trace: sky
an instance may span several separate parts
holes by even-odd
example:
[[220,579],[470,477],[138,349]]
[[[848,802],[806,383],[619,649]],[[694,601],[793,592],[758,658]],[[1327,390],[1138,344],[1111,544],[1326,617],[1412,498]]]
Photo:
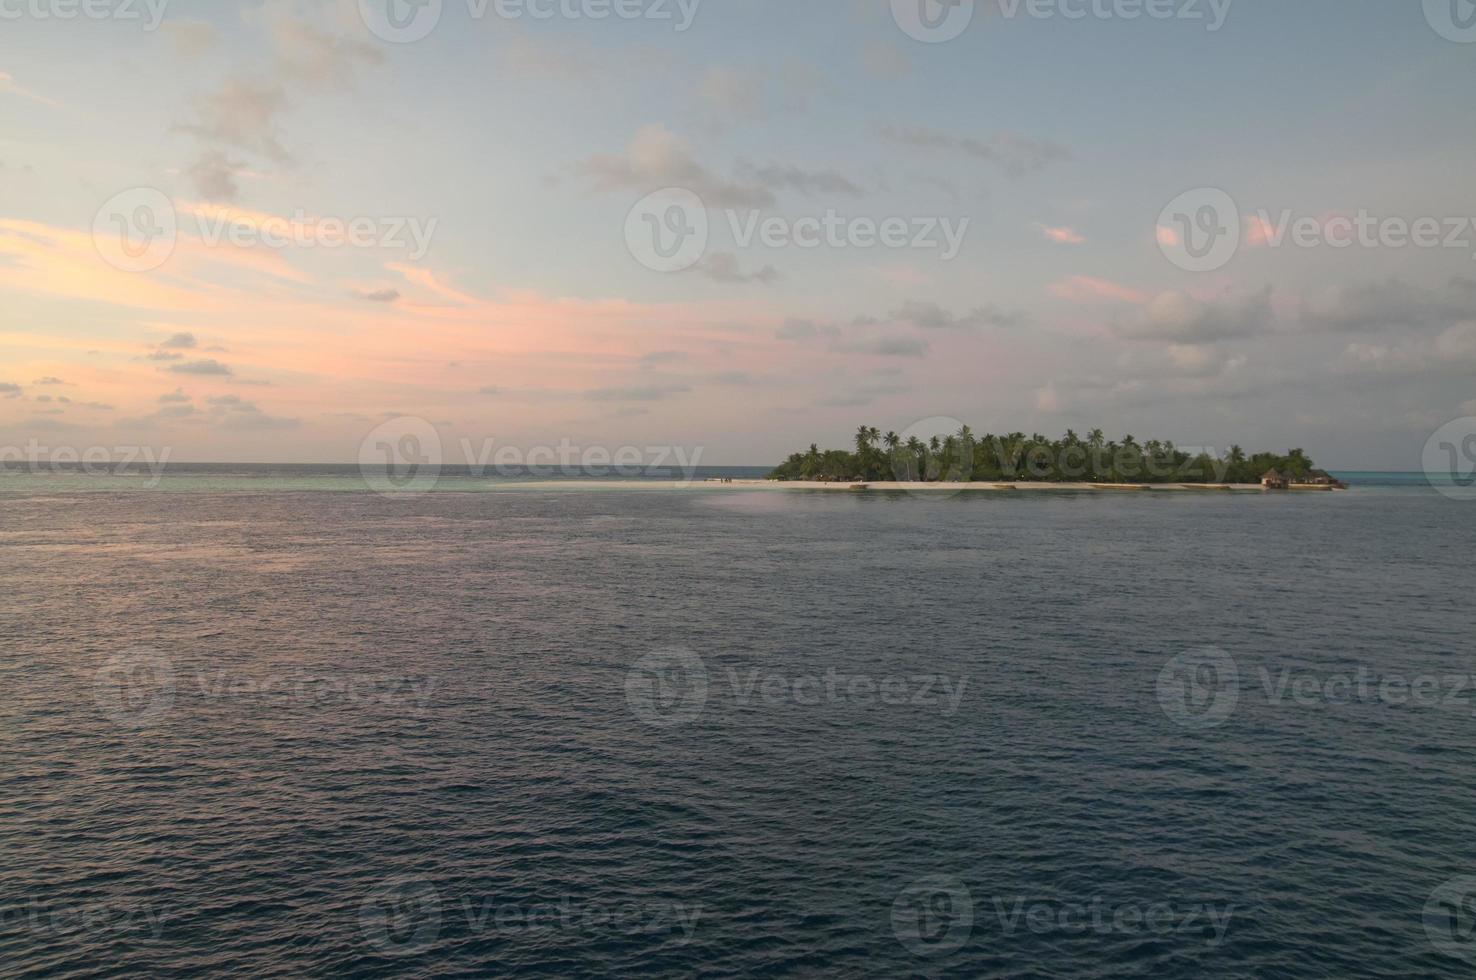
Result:
[[956,418],[980,432],[1102,430],[1211,449],[1304,450],[1328,468],[1417,470],[1430,433],[1476,411],[1476,107],[1476,6],[1464,0],[831,0],[0,0],[0,447],[167,447],[175,461],[353,462],[369,434],[404,416],[432,426],[447,444],[701,447],[705,465],[766,465],[811,444],[846,447],[860,423],[911,434]]

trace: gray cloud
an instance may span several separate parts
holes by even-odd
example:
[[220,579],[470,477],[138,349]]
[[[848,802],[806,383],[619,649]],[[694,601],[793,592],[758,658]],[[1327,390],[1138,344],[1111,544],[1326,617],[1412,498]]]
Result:
[[208,200],[231,202],[239,200],[239,187],[236,181],[236,176],[245,164],[230,158],[224,151],[217,149],[207,149],[184,171],[184,175],[193,183],[197,191]]
[[793,165],[771,164],[760,166],[744,161],[738,165],[738,174],[746,180],[754,181],[775,190],[793,190],[807,196],[831,195],[860,196],[866,192],[861,187],[849,178],[833,170],[810,171]]
[[353,291],[355,296],[366,301],[377,303],[393,303],[401,297],[401,293],[397,290],[392,288],[385,288],[371,291],[357,290]]
[[885,141],[909,148],[934,150],[961,155],[993,164],[1009,177],[1016,178],[1038,173],[1054,162],[1072,159],[1069,150],[1050,141],[1038,140],[1007,133],[995,134],[983,139],[955,136],[933,128],[913,125],[884,125],[879,132]]
[[167,370],[174,373],[210,376],[230,376],[234,374],[228,366],[212,359],[194,361],[171,365]]
[[1460,320],[1476,318],[1476,281],[1457,276],[1442,288],[1418,287],[1397,278],[1349,287],[1336,288],[1310,298],[1304,305],[1302,319],[1306,326],[1340,331],[1357,332],[1393,327],[1444,327]]
[[930,301],[915,301],[909,300],[900,308],[888,314],[887,319],[893,322],[905,323],[926,329],[970,330],[985,327],[1008,328],[1022,325],[1030,320],[1025,313],[1005,311],[992,304],[975,308],[962,316],[958,316]]
[[785,321],[775,332],[776,337],[782,340],[803,341],[815,339],[822,336],[827,337],[839,337],[840,329],[832,324],[818,324],[812,320],[791,318]]
[[838,341],[832,345],[832,349],[838,352],[870,355],[874,356],[919,358],[925,356],[930,346],[923,339],[903,336],[882,335],[878,337]]
[[165,349],[194,349],[197,345],[197,340],[193,334],[188,332],[180,332],[174,334],[161,343],[159,346]]
[[23,390],[19,385],[7,382],[5,383],[0,383],[0,396],[7,398],[14,398],[20,396]]
[[736,255],[726,252],[712,252],[705,255],[691,270],[713,281],[729,283],[753,283],[770,284],[783,278],[781,273],[771,265],[765,265],[750,274],[742,272]]
[[640,357],[639,364],[642,369],[649,369],[664,364],[680,363],[688,359],[687,352],[676,350],[652,351]]
[[600,191],[638,191],[648,193],[664,187],[682,187],[696,193],[709,208],[757,208],[771,205],[776,201],[771,190],[759,184],[727,180],[714,174],[696,160],[683,142],[663,127],[655,125],[641,128],[623,154],[597,154],[574,166],[574,172],[590,181],[594,189]]
[[1241,338],[1269,332],[1274,327],[1274,314],[1271,302],[1272,290],[1268,287],[1253,294],[1232,294],[1210,302],[1201,301],[1183,292],[1174,291],[1161,294],[1132,317],[1115,322],[1112,327],[1120,336],[1133,339],[1167,340],[1186,345],[1212,343],[1226,339]]
[[596,389],[586,392],[585,396],[593,401],[612,402],[649,402],[663,400],[671,396],[691,392],[687,385],[669,385],[665,386],[615,387]]

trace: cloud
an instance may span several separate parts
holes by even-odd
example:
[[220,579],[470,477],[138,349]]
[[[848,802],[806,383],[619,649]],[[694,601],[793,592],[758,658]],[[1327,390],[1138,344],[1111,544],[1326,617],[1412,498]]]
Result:
[[744,161],[738,165],[738,174],[745,179],[757,182],[774,190],[792,190],[807,196],[831,195],[860,196],[865,193],[861,187],[849,178],[833,170],[809,171],[793,165],[771,164],[759,167]]
[[1022,312],[1007,312],[993,305],[978,307],[961,316],[957,316],[933,302],[908,300],[901,308],[888,314],[887,319],[893,322],[904,323],[925,329],[971,330],[983,327],[1005,328],[1018,326],[1028,322],[1028,316]]
[[766,265],[751,273],[743,273],[734,254],[726,252],[711,252],[706,255],[693,267],[692,271],[714,281],[730,283],[755,283],[770,284],[782,278],[782,274],[771,265]]
[[354,289],[353,295],[368,302],[381,303],[392,303],[401,298],[401,293],[397,290],[390,287],[369,291]]
[[738,371],[727,371],[713,375],[712,380],[718,384],[736,386],[747,386],[755,383],[754,379],[746,372]]
[[924,357],[929,349],[928,343],[923,339],[903,336],[883,335],[878,337],[849,339],[838,341],[832,345],[832,349],[841,353],[862,354],[871,356],[917,358]]
[[478,394],[486,396],[500,396],[505,393],[505,389],[497,386],[486,386],[479,389]]
[[1128,303],[1139,304],[1147,302],[1149,298],[1146,294],[1138,290],[1106,280],[1084,276],[1073,276],[1065,280],[1051,285],[1050,290],[1056,296],[1067,301],[1079,303],[1090,303],[1105,299]]
[[1274,325],[1271,287],[1249,294],[1230,294],[1207,303],[1180,291],[1165,292],[1154,299],[1134,317],[1117,321],[1113,327],[1120,336],[1137,339],[1163,339],[1186,345],[1213,343],[1221,340],[1247,337],[1268,332]]
[[19,385],[12,383],[6,382],[0,384],[0,397],[11,398],[15,398],[21,395],[23,390]]
[[687,360],[688,356],[686,352],[677,350],[663,350],[648,353],[640,357],[639,364],[642,369],[649,369],[664,364],[678,363]]
[[262,412],[258,406],[235,395],[223,395],[206,398],[206,403],[212,420],[218,428],[230,430],[266,430],[296,428],[300,423],[300,419],[275,417]]
[[776,338],[781,340],[802,341],[814,339],[820,336],[834,337],[839,336],[840,332],[839,328],[831,324],[820,325],[811,320],[791,318],[785,321],[775,332]]
[[358,38],[328,33],[302,20],[286,15],[270,16],[270,31],[277,55],[279,73],[289,79],[315,86],[343,89],[352,85],[358,68],[378,66],[384,62],[384,55],[379,49]]
[[32,382],[36,385],[49,386],[57,386],[66,385],[69,383],[57,377],[51,376],[47,376]]
[[167,370],[174,373],[210,376],[230,376],[234,373],[229,367],[213,359],[204,359],[171,365]]
[[1045,239],[1056,243],[1074,245],[1083,244],[1087,241],[1080,233],[1069,227],[1052,227],[1037,223],[1037,228]]
[[199,194],[208,200],[232,202],[239,200],[239,187],[236,181],[237,175],[243,172],[244,164],[229,157],[224,151],[217,149],[207,149],[184,171],[184,175],[192,182]]
[[585,397],[593,401],[610,402],[650,402],[663,400],[671,396],[690,392],[690,387],[682,385],[662,386],[612,387],[596,389],[585,392]]
[[207,23],[195,21],[166,21],[161,25],[173,42],[178,56],[187,59],[197,59],[213,47],[218,40],[218,36],[213,27]]
[[1476,318],[1476,294],[1464,279],[1458,277],[1443,288],[1421,288],[1396,278],[1352,287],[1335,288],[1310,298],[1303,306],[1302,321],[1309,327],[1352,332],[1375,330],[1390,327],[1445,327],[1456,321]]
[[12,76],[7,72],[0,71],[0,93],[8,93],[37,102],[52,108],[60,108],[60,103],[22,87],[15,83]]
[[873,385],[855,386],[821,398],[815,404],[819,407],[837,407],[854,408],[870,406],[879,398],[888,395],[906,393],[909,389],[896,385]]
[[821,86],[822,77],[811,64],[791,62],[779,67],[752,67],[714,66],[709,69],[697,86],[696,95],[706,121],[719,127],[763,121],[778,112],[802,112],[807,109],[811,98]]
[[184,393],[181,388],[176,388],[174,392],[164,394],[158,397],[157,401],[162,404],[175,403],[188,403],[190,400],[190,396]]
[[277,132],[277,118],[288,106],[288,95],[281,84],[273,82],[257,82],[238,77],[225,79],[218,89],[203,96],[197,101],[195,121],[177,127],[209,142],[260,154],[278,163],[286,163],[293,157],[283,145]]
[[160,343],[160,348],[181,350],[194,349],[197,345],[197,339],[192,333],[179,331]]
[[177,353],[161,350],[155,350],[146,355],[146,359],[157,361],[173,361],[182,359],[183,355]]
[[901,49],[891,44],[872,44],[863,49],[860,56],[863,67],[873,75],[885,81],[894,81],[910,73],[913,69],[913,63]]
[[995,134],[986,138],[958,137],[933,128],[911,125],[884,125],[879,132],[883,140],[898,145],[916,149],[929,149],[964,156],[989,163],[997,167],[1008,177],[1019,178],[1040,172],[1054,162],[1071,159],[1071,154],[1066,148],[1049,141],[1031,139],[1008,133]]
[[1405,375],[1427,379],[1435,375],[1450,374],[1466,377],[1476,368],[1476,320],[1453,324],[1434,337],[1388,343],[1375,343],[1363,341],[1350,342],[1343,351],[1339,364],[1344,373],[1363,374]]
[[709,208],[758,208],[771,205],[776,201],[771,190],[759,184],[732,181],[716,176],[696,160],[683,142],[660,125],[650,125],[638,130],[623,155],[597,154],[576,165],[574,172],[590,181],[597,191],[637,191],[647,193],[666,187],[681,187],[696,193]]

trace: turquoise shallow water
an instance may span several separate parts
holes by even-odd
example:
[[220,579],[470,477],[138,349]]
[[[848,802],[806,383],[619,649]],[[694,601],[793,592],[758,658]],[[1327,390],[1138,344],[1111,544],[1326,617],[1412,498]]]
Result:
[[10,975],[531,975],[1124,976],[1466,976],[1472,968],[1476,721],[1471,602],[1472,505],[1415,486],[1364,486],[1342,495],[987,495],[941,498],[759,492],[437,493],[412,499],[289,490],[217,473],[193,492],[147,493],[50,484],[0,496],[0,651],[4,763],[0,770],[0,960]]

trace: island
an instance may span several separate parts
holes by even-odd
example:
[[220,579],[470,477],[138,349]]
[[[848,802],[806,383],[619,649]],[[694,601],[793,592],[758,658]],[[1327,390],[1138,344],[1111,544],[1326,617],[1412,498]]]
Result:
[[861,489],[910,489],[943,488],[996,489],[1048,488],[1099,489],[1342,490],[1346,485],[1319,468],[1299,447],[1282,454],[1266,452],[1247,454],[1238,444],[1218,453],[1206,449],[1182,450],[1169,441],[1151,440],[1140,442],[1132,435],[1109,441],[1098,428],[1082,436],[1069,429],[1059,440],[1016,432],[1005,435],[975,434],[966,424],[954,433],[906,437],[863,425],[856,430],[853,450],[822,450],[813,443],[806,452],[794,453],[767,476],[770,482]]

